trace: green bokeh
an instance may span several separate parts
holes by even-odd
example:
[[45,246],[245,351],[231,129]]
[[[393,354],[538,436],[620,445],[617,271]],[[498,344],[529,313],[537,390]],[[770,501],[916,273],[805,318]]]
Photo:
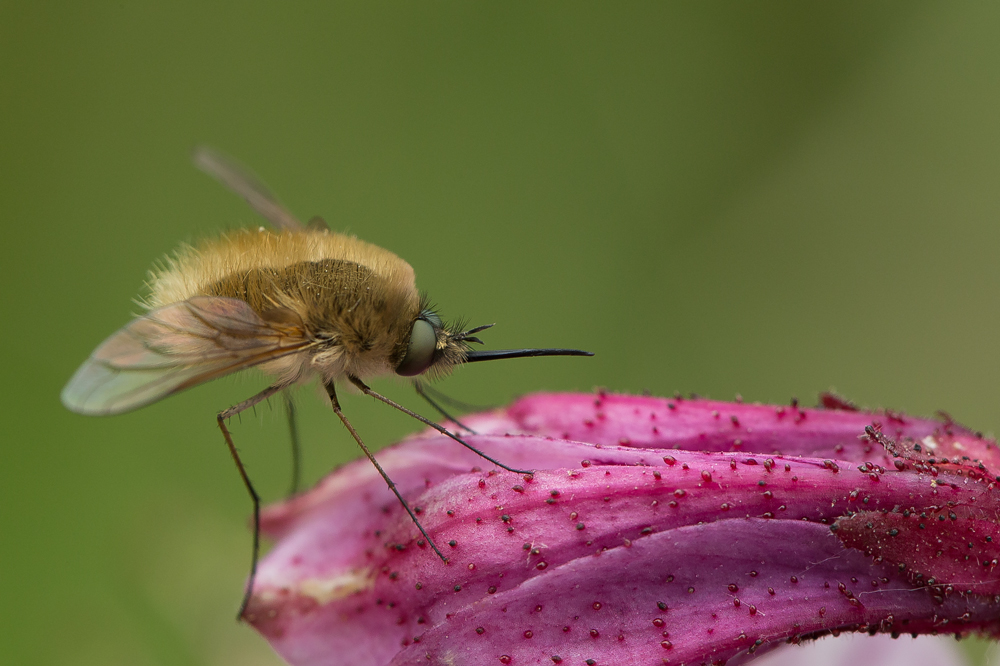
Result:
[[[248,502],[213,422],[215,412],[262,387],[260,377],[226,379],[121,418],[85,418],[64,411],[57,398],[62,384],[98,342],[128,320],[148,267],[181,241],[260,221],[238,200],[189,165],[190,147],[207,142],[248,162],[303,218],[314,214],[405,257],[444,314],[498,325],[483,335],[489,346],[577,346],[597,351],[595,358],[522,360],[463,368],[439,388],[473,403],[501,404],[517,394],[541,389],[682,392],[780,402],[834,388],[861,403],[927,414],[941,408],[982,431],[997,430],[1000,203],[1000,4],[905,2],[868,3],[440,4],[235,3],[208,8],[202,3],[3,3],[0,7],[0,188],[5,234],[0,247],[4,430],[0,450],[0,662],[15,664],[275,664],[278,660],[251,630],[232,621],[249,555]],[[282,496],[290,464],[279,404],[235,424],[235,436],[265,497]],[[299,391],[309,480],[357,453],[313,389]],[[380,447],[415,429],[413,422],[357,396],[346,396],[343,406],[368,441]],[[420,404],[403,383],[375,384],[407,404]]]

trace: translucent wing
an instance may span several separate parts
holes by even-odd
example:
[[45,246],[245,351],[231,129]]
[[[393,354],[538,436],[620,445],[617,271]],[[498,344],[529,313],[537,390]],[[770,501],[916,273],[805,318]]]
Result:
[[311,344],[301,324],[288,312],[272,321],[265,320],[240,299],[201,296],[158,308],[134,320],[104,341],[78,370],[61,393],[64,406],[76,412],[91,415],[111,415],[141,407],[188,388],[230,373],[298,352]]
[[302,230],[305,226],[278,201],[276,197],[247,169],[231,158],[210,148],[202,146],[197,148],[192,156],[196,166],[219,181],[238,195],[246,200],[251,207],[279,230],[288,231]]

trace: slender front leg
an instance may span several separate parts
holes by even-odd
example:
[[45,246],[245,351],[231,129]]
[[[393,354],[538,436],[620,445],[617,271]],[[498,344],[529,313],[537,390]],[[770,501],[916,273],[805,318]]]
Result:
[[300,482],[301,470],[301,452],[297,425],[295,405],[287,390],[283,393],[288,421],[291,446],[292,460],[292,476],[290,489],[288,495],[289,498],[297,494]]
[[334,384],[332,381],[324,385],[328,394],[334,411],[386,483],[388,487],[393,493],[409,515],[411,519],[437,555],[447,564],[448,559],[439,549],[421,524],[414,512],[399,492],[395,484],[379,464],[374,456],[365,444],[342,411],[336,393]]
[[259,553],[260,513],[260,499],[251,482],[234,444],[230,433],[225,423],[226,420],[259,403],[285,388],[283,385],[273,385],[248,399],[219,413],[217,417],[217,422],[222,432],[231,455],[252,501],[254,518],[253,531],[252,559],[250,573],[243,598],[237,616],[237,622],[242,619],[252,594]]
[[519,474],[531,474],[531,470],[518,470],[501,463],[463,440],[443,427],[389,399],[376,392],[366,385],[360,378],[348,375],[349,381],[366,394],[420,421],[461,444],[484,459],[505,470]]
[[446,419],[451,421],[461,428],[472,434],[477,434],[473,430],[448,413],[429,395],[422,382],[417,379],[414,383],[416,392]]

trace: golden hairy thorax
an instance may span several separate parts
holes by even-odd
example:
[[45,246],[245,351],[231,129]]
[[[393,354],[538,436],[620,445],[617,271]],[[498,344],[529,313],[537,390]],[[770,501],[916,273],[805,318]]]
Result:
[[410,331],[421,306],[411,266],[389,251],[349,236],[322,231],[282,232],[241,230],[180,250],[164,269],[151,275],[148,305],[157,307],[200,295],[239,298],[265,318],[286,317],[289,310],[302,322],[309,337],[328,342],[327,348],[318,347],[315,355],[330,354],[330,364],[346,356],[345,363],[359,371],[370,361],[380,359],[398,362],[405,353]]

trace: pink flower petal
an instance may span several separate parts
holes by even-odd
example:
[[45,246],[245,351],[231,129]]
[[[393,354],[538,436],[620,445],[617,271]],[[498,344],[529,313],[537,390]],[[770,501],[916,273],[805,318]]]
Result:
[[980,460],[1000,474],[1000,452],[994,443],[953,422],[913,418],[894,411],[869,412],[721,402],[700,399],[664,398],[607,394],[537,394],[519,400],[506,410],[506,419],[495,419],[495,430],[476,429],[480,432],[518,432],[591,442],[650,448],[674,448],[703,451],[735,451],[831,458],[860,462],[873,460],[882,454],[882,449],[863,438],[865,428],[875,422],[881,423],[883,433],[897,440],[910,439],[922,444],[931,455],[953,458],[968,457]]
[[[247,619],[293,664],[513,664],[562,663],[631,664],[723,661],[780,643],[842,629],[905,633],[998,631],[997,517],[996,446],[953,424],[841,410],[834,411],[606,395],[542,395],[525,398],[504,411],[470,417],[466,422],[480,433],[466,440],[509,465],[537,470],[530,476],[480,470],[484,461],[440,435],[424,433],[378,455],[404,496],[421,509],[421,522],[450,559],[446,565],[436,557],[367,461],[357,461],[332,474],[311,492],[265,512],[265,529],[280,540],[261,565]],[[592,443],[550,438],[555,434],[590,439]]]
[[781,648],[755,662],[755,666],[799,666],[806,663],[812,666],[856,666],[860,664],[877,664],[881,666],[967,666],[968,662],[953,639],[924,636],[914,639],[907,637],[894,638],[887,635],[870,636],[859,634],[843,635],[836,639],[826,638],[804,645]]

